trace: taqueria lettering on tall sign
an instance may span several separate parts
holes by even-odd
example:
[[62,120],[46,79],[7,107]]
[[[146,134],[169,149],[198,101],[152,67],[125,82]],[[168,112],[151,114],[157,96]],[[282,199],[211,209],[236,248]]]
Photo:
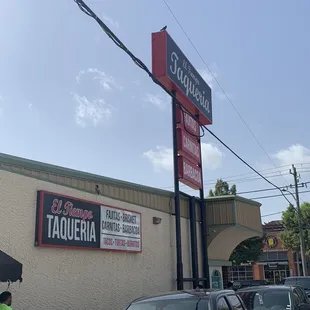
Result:
[[86,248],[106,250],[113,250],[135,252],[141,252],[142,248],[141,239],[141,214],[137,212],[78,199],[44,191],[37,191],[37,198],[36,246],[61,247]]
[[170,91],[175,91],[176,97],[182,107],[177,106],[176,113],[177,122],[178,160],[178,169],[179,173],[178,177],[181,182],[194,189],[203,189],[202,178],[201,155],[200,130],[200,124],[190,115],[194,115],[202,125],[208,125],[212,124],[212,104],[211,89],[183,53],[166,31],[166,30],[155,33],[152,33],[152,72],[157,79]]
[[152,33],[152,72],[164,85],[167,88],[171,91],[176,89],[176,96],[180,103],[194,115],[198,115],[200,123],[207,125],[212,124],[212,105],[211,88],[204,80],[183,53],[168,33],[164,30],[156,33]]

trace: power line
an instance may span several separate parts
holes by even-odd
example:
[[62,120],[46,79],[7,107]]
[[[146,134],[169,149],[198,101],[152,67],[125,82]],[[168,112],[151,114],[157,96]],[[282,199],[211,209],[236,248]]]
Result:
[[142,61],[135,56],[109,28],[84,2],[83,0],[73,0],[78,6],[82,12],[91,17],[98,23],[101,28],[115,44],[129,55],[136,65],[146,72],[153,81],[155,83],[161,87],[166,93],[173,97],[180,108],[183,114],[186,113],[190,115],[196,120],[201,127],[204,133],[204,129],[210,134],[249,168],[257,174],[263,179],[271,185],[279,190],[288,203],[291,203],[286,196],[282,193],[280,188],[276,185],[270,181],[261,174],[254,168],[243,159],[224,142],[218,137],[209,129],[199,121],[196,116],[191,113],[181,104],[173,93],[164,87],[164,85],[156,78]]
[[[265,199],[270,198],[279,197],[284,195],[285,196],[291,195],[288,193],[286,194],[282,193],[282,195],[275,195],[263,196],[259,197],[249,198],[247,199],[256,200]],[[310,190],[305,190],[307,191],[302,191],[298,193],[300,194],[305,193],[309,193],[310,191]]]
[[[240,192],[237,193],[238,195],[252,193],[261,192],[268,191],[277,190],[274,188],[268,188],[266,189],[261,189],[248,191]],[[308,182],[303,182],[304,185],[310,184],[309,180]],[[286,189],[287,187],[285,186],[283,187],[280,188]]]
[[[222,179],[224,182],[236,184],[241,183],[252,181],[260,180],[262,178],[255,175],[254,175],[246,177],[233,179],[219,178],[205,182],[204,181],[204,186],[212,186],[216,183],[218,179]],[[272,178],[279,177],[279,175],[277,174],[265,174],[263,175],[267,178]],[[172,186],[168,186],[164,187],[160,187],[163,189],[168,189],[174,187]]]
[[[179,26],[196,52],[199,57],[206,67],[214,80],[217,84],[226,98],[233,108],[248,130],[259,146],[275,168],[276,168],[276,166],[271,158],[254,133],[249,126],[229,97],[228,95],[208,65],[194,44],[176,16],[166,1],[167,0],[163,0],[164,3]],[[282,177],[287,185],[288,182],[283,175]]]
[[[229,180],[223,179],[221,179],[225,182],[235,184],[233,185],[239,184],[251,182],[261,180],[261,177],[257,177],[257,176],[255,177],[247,178],[243,178],[227,181]],[[203,184],[205,188],[208,187],[208,188],[212,187],[216,184],[217,180],[212,181],[204,182],[204,184]],[[264,175],[265,178],[269,179],[273,179],[279,177],[279,175],[275,174],[273,175]],[[167,186],[165,187],[160,187],[161,189],[168,190],[174,187],[172,186]],[[187,189],[190,191],[195,191],[197,190],[191,189]],[[184,188],[188,188],[184,185],[180,185]],[[278,188],[274,188],[275,190]],[[237,193],[240,194],[242,193]]]
[[280,214],[281,214],[285,211],[279,211],[281,212],[277,212],[263,215],[260,217],[266,217],[275,215]]
[[[235,175],[231,175],[226,177],[219,177],[215,179],[204,182],[204,186],[213,185],[217,182],[218,178],[229,183],[241,183],[244,181],[254,181],[262,178],[257,178],[257,174],[252,172],[248,172],[248,173],[239,174]],[[270,171],[271,170],[275,170],[275,168],[269,168],[267,169],[259,170],[259,172],[263,174],[266,178],[276,177],[280,177],[281,176],[277,174],[273,174],[277,171]],[[174,187],[172,186],[164,186],[159,188],[163,189],[170,189]],[[292,165],[283,165],[276,168],[280,169],[279,168],[289,167]],[[310,172],[310,170],[302,170],[301,172]],[[302,168],[303,169],[310,169],[310,167],[308,168],[304,167],[306,168]],[[281,172],[286,172],[287,170],[286,169]],[[269,171],[271,172],[269,172],[265,173],[263,172]],[[298,165],[302,165],[300,164],[296,164],[296,166]],[[236,178],[238,177],[244,177],[242,178]],[[299,172],[301,169],[301,168],[299,168]],[[268,175],[271,174],[273,175]]]

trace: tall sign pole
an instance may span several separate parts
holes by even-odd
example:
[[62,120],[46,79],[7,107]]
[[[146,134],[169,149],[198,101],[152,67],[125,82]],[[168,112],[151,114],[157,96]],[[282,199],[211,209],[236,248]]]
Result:
[[176,248],[177,270],[177,290],[183,290],[183,270],[182,253],[181,230],[181,225],[180,202],[179,179],[179,171],[178,150],[178,146],[177,123],[177,103],[175,99],[176,91],[173,90],[172,92],[174,96],[172,99],[172,115],[173,137],[173,150],[174,172],[174,185],[175,219],[176,241]]
[[[211,288],[210,283],[209,263],[208,260],[208,225],[207,220],[208,222],[207,213],[207,205],[205,199],[203,186],[202,186],[200,190],[200,206],[201,228],[201,236],[202,256],[203,260],[202,264],[203,268],[204,286],[204,288]],[[203,172],[201,175],[202,183],[203,184]],[[201,156],[202,158],[202,153]]]
[[296,201],[297,215],[299,232],[300,242],[300,252],[302,264],[303,276],[307,276],[305,249],[305,242],[303,230],[302,216],[300,206],[299,194],[298,187],[298,178],[296,168],[293,164],[292,166],[292,170],[289,172],[293,175],[294,179],[295,193]]
[[[210,287],[207,244],[207,216],[204,195],[202,177],[201,147],[200,134],[200,125],[212,125],[212,107],[211,88],[205,81],[170,36],[164,28],[163,30],[152,34],[152,73],[161,83],[164,87],[172,93],[173,156],[174,162],[174,184],[176,239],[177,279],[177,289],[182,291],[184,282],[183,273],[181,231],[181,219],[179,181],[195,190],[200,190],[201,239],[203,267],[203,278],[205,289]],[[195,284],[199,279],[192,279]]]

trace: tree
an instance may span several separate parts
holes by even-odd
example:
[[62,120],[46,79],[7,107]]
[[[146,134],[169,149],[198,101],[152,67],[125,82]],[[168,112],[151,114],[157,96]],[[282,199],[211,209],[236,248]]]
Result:
[[230,259],[229,259],[232,263],[234,265],[238,266],[242,264],[254,262],[256,262],[262,253],[264,245],[265,234],[263,237],[256,237],[250,238],[240,243],[234,250],[231,254]]
[[211,188],[209,192],[209,197],[217,196],[232,195],[236,195],[236,185],[232,185],[230,189],[229,186],[229,184],[221,179],[218,179],[216,183],[214,191]]
[[[240,243],[234,250],[231,255],[229,260],[235,265],[240,265],[244,263],[254,262],[257,261],[262,252],[264,246],[264,242],[265,236],[263,237],[254,237],[246,240]],[[209,192],[209,197],[217,196],[232,195],[236,195],[237,191],[235,183],[229,189],[229,184],[221,179],[218,179],[216,183],[214,191],[211,188]]]
[[[283,212],[282,217],[282,222],[285,228],[285,230],[279,234],[279,236],[284,246],[288,249],[296,252],[300,252],[300,247],[299,230],[297,214],[296,209],[290,204],[287,209]],[[305,241],[306,253],[308,256],[310,253],[310,242],[309,238],[310,234],[310,228],[309,224],[310,218],[310,203],[305,202],[301,205],[302,227]]]

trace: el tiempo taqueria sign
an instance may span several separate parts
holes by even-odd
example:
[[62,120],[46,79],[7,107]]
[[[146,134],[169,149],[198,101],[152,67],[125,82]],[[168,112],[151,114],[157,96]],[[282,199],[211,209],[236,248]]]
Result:
[[36,238],[35,241],[36,246],[94,249],[139,252],[143,251],[142,250],[141,213],[137,212],[79,199],[45,191],[37,191],[37,198]]

